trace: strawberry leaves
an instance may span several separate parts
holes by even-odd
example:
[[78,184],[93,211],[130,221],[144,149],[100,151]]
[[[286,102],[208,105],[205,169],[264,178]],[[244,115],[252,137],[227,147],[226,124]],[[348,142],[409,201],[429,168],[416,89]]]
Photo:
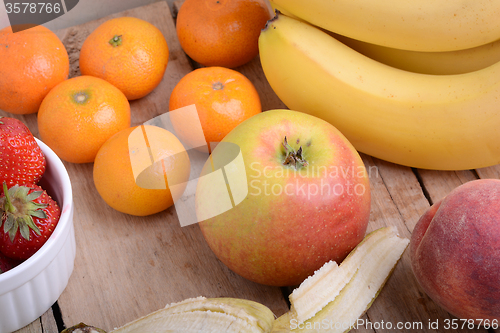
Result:
[[[33,201],[42,195],[43,191],[35,191],[28,193],[30,189],[29,187],[16,185],[8,189],[6,184],[4,181],[3,188],[5,195],[4,211],[7,213],[3,229],[4,233],[8,233],[12,242],[14,241],[14,238],[19,229],[21,236],[28,241],[30,238],[30,234],[29,230],[31,229],[38,235],[42,235],[37,225],[33,222],[33,216],[43,219],[47,218],[47,214],[42,210],[48,205],[39,203]],[[15,200],[16,206],[11,202]],[[21,207],[22,209],[16,208]]]
[[33,254],[44,244],[55,228],[60,216],[60,211],[56,202],[40,187],[36,185],[29,185],[23,186],[15,185],[9,188],[5,182],[3,184],[3,191],[4,195],[0,198],[0,211],[2,214],[2,221],[3,225],[0,229],[0,251],[11,258],[22,259],[26,259]]

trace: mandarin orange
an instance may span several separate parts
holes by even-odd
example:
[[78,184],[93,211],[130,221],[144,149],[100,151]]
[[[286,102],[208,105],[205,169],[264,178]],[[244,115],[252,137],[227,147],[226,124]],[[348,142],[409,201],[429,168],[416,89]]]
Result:
[[146,96],[158,86],[163,78],[168,63],[169,51],[167,43],[161,31],[149,22],[133,17],[121,17],[106,21],[97,28],[87,37],[82,46],[79,60],[80,70],[83,75],[90,75],[99,77],[111,83],[121,90],[130,101]]
[[131,119],[129,102],[121,91],[108,82],[99,78],[90,76],[79,76],[67,80],[54,87],[44,99],[40,107],[38,115],[38,127],[41,139],[63,160],[73,163],[88,163],[93,162],[100,147],[113,135],[123,129],[130,127]]
[[[171,111],[195,104],[196,108],[206,142],[210,149],[210,143],[220,142],[232,129],[245,120],[261,112],[262,108],[259,95],[255,87],[247,77],[237,71],[223,67],[213,67],[199,68],[187,74],[179,81],[172,91],[169,102],[169,110]],[[193,124],[183,121],[183,117],[171,116],[171,120],[177,135],[191,147],[196,147],[195,138],[193,132]]]
[[[123,130],[113,136],[102,146],[97,155],[94,163],[93,176],[95,186],[102,199],[111,207],[116,210],[130,215],[143,216],[154,214],[162,211],[173,205],[183,192],[190,173],[190,164],[189,157],[182,144],[171,132],[159,127],[148,125],[142,125]],[[151,159],[155,162],[151,164]]]
[[272,17],[270,9],[263,0],[186,0],[180,8],[177,17],[176,29],[178,38],[185,53],[195,61],[205,66],[220,66],[233,68],[243,65],[258,55],[258,38],[267,21]]
[[69,61],[68,54],[64,46],[55,33],[44,27],[39,26],[13,33],[12,28],[9,26],[0,30],[0,109],[13,114],[29,114],[36,113],[46,94],[55,86],[68,78],[69,70]]

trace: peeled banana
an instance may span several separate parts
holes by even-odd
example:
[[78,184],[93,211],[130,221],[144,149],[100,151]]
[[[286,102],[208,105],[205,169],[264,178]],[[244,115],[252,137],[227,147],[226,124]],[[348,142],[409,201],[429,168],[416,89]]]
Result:
[[359,40],[379,45],[401,49],[427,52],[450,51],[470,48],[486,44],[500,39],[500,1],[482,0],[449,1],[443,0],[421,0],[417,1],[407,0],[360,0],[356,1],[348,0],[273,0],[274,5],[312,24],[333,32]]
[[[296,302],[291,297],[292,309],[277,319],[274,324],[272,333],[299,332],[304,333],[321,332],[336,333],[346,332],[356,326],[359,319],[371,305],[381,290],[409,243],[409,239],[399,236],[395,227],[385,227],[376,230],[369,234],[364,239],[341,264],[339,268],[345,266],[345,270],[349,272],[350,277],[345,285],[341,289],[339,294],[329,299],[326,305],[322,298],[324,296],[321,290],[312,291],[308,285],[311,281],[319,284],[324,279],[335,278],[336,274],[323,278],[320,270],[311,277],[309,282],[301,284],[295,292],[299,292],[302,288],[308,294],[309,298],[308,302]],[[304,321],[300,319],[302,311],[316,306],[319,310],[309,319]]]
[[340,35],[334,33],[333,37],[362,54],[385,64],[401,69],[418,73],[443,75],[460,74],[474,71],[482,69],[492,65],[500,61],[500,39],[494,42],[468,49],[444,52],[424,52],[404,50],[386,47],[357,40]]
[[348,272],[350,274],[341,274],[338,265],[334,260],[326,263],[318,270],[301,283],[301,285],[292,292],[289,297],[291,304],[295,311],[298,322],[301,323],[312,317],[337,296],[341,290],[349,281],[354,274],[355,270]]
[[274,320],[274,315],[270,309],[259,303],[248,300],[229,298],[212,298],[198,297],[184,300],[180,302],[171,304],[166,307],[141,318],[131,322],[111,332],[112,333],[132,333],[143,332],[166,333],[222,333],[220,332],[233,333],[247,332],[250,333],[267,333],[271,330]]
[[[311,318],[337,297],[343,289],[353,278],[363,262],[369,260],[373,260],[377,257],[378,253],[389,237],[397,242],[403,244],[409,241],[397,237],[397,230],[393,227],[379,229],[366,236],[363,240],[342,262],[339,267],[334,261],[328,262],[313,274],[301,283],[301,285],[292,292],[289,297],[292,309],[299,324]],[[381,274],[386,271],[381,269]],[[396,250],[393,254],[399,254]]]
[[417,168],[447,170],[459,170],[486,167],[500,163],[500,66],[500,62],[478,71],[454,75],[426,75],[396,69],[371,59],[348,47],[328,34],[309,24],[278,13],[267,25],[259,37],[259,50],[262,67],[267,80],[280,99],[291,109],[311,114],[329,122],[340,130],[359,151],[390,162]]

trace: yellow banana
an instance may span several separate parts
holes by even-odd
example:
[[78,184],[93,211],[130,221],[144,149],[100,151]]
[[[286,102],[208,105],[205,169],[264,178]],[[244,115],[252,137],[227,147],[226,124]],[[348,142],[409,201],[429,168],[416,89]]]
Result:
[[273,11],[273,14],[277,10],[283,14],[288,15],[286,16],[292,17],[296,19],[298,19],[299,18],[295,16],[289,12],[284,8],[279,5],[278,6],[275,2],[275,0],[269,0],[269,3]]
[[472,48],[462,50],[443,52],[423,52],[398,49],[382,46],[357,40],[333,33],[333,37],[357,51],[373,59],[388,65],[401,69],[418,73],[444,75],[466,73],[482,69],[500,61],[500,39],[496,41]]
[[278,14],[262,32],[259,39],[260,58],[264,72],[272,88],[288,108],[314,115],[329,122],[339,129],[359,151],[378,158],[406,166],[429,169],[452,170],[479,168],[500,163],[500,62],[476,72],[453,75],[426,75],[400,70],[375,61],[353,50],[326,33],[306,23]]
[[417,1],[407,0],[360,0],[356,1],[348,0],[273,0],[275,5],[312,24],[336,33],[356,39],[375,44],[401,49],[420,51],[450,51],[470,48],[486,44],[500,39],[500,0],[466,0],[462,1],[440,0],[421,0]]

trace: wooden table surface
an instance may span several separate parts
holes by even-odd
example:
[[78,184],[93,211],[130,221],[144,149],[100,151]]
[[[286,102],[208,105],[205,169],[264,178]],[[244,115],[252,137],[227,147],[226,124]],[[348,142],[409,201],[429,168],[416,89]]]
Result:
[[[260,302],[267,306],[278,316],[288,310],[287,296],[288,288],[262,286],[239,277],[218,261],[205,242],[197,224],[181,228],[174,207],[149,217],[134,217],[114,211],[99,197],[92,180],[92,164],[77,164],[65,163],[73,185],[75,209],[74,219],[77,248],[75,267],[67,287],[55,305],[38,320],[17,332],[22,333],[56,333],[62,328],[84,322],[108,331],[165,306],[166,304],[197,296],[216,297],[222,296],[244,298]],[[467,171],[444,172],[414,169],[389,163],[361,154],[369,173],[372,195],[372,207],[369,231],[384,226],[395,225],[401,235],[409,238],[418,219],[430,205],[443,197],[460,184],[479,178],[500,178],[500,166]],[[167,111],[170,92],[180,79],[195,67],[182,50],[175,34],[175,3],[173,16],[165,0],[137,8],[56,32],[67,48],[70,58],[70,77],[80,76],[78,64],[79,49],[86,37],[100,24],[111,17],[132,16],[149,21],[163,32],[170,49],[170,57],[166,73],[162,82],[150,95],[131,103],[132,125],[139,125]],[[444,330],[444,320],[453,318],[427,297],[417,283],[411,271],[409,254],[407,250],[381,293],[363,318],[379,324],[390,322],[394,326],[400,322],[414,327],[403,332],[489,332],[484,329]],[[263,110],[285,107],[268,85],[257,57],[250,63],[237,69],[252,81],[260,94]],[[38,137],[36,114],[15,117],[25,122],[33,133]],[[363,327],[351,332],[388,332],[392,330]],[[429,322],[437,322],[441,325],[438,330],[428,329]],[[0,110],[1,115],[11,116]]]

